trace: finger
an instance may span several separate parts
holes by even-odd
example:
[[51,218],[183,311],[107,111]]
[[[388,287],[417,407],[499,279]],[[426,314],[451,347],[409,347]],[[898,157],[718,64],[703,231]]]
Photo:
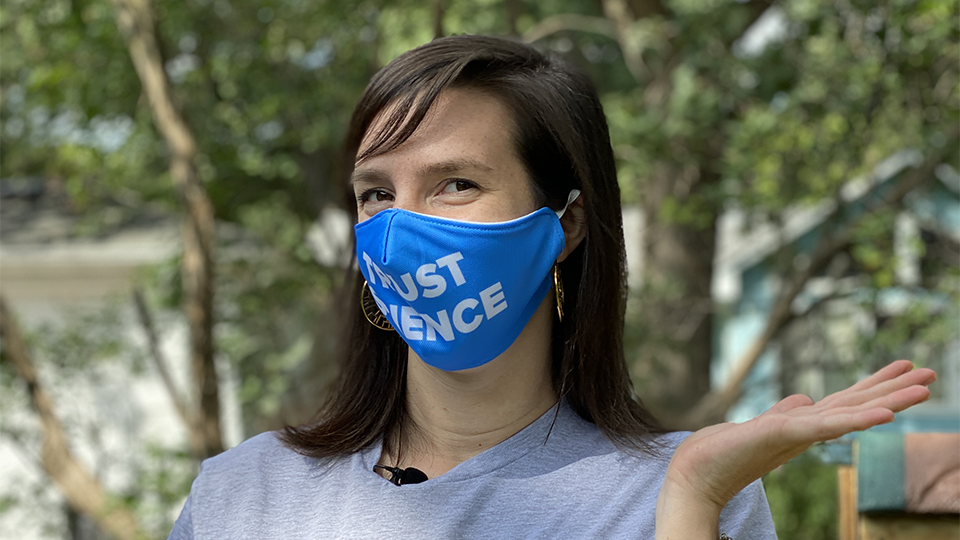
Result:
[[903,388],[918,385],[926,386],[936,380],[936,374],[931,370],[923,368],[903,373],[893,378],[857,389],[857,385],[829,396],[817,404],[820,409],[827,408],[854,406],[868,402],[893,393]]
[[834,439],[850,432],[868,429],[877,425],[894,421],[894,412],[899,412],[928,399],[931,392],[924,386],[917,385],[906,388],[864,404],[852,407],[838,407],[825,412],[815,412],[795,418],[789,429],[780,435],[783,440],[801,441],[809,443]]
[[787,421],[782,421],[772,434],[771,443],[777,446],[808,446],[813,443],[835,439],[850,432],[867,429],[880,424],[889,422],[894,419],[894,413],[888,409],[875,407],[870,409],[850,408],[839,409],[828,415],[813,414],[796,417]]
[[901,389],[894,392],[874,399],[859,406],[860,409],[884,408],[894,412],[900,412],[908,408],[925,401],[930,397],[930,391],[926,386],[916,385]]
[[817,403],[822,406],[827,405],[831,406],[838,405],[850,394],[867,390],[881,383],[895,378],[912,370],[912,362],[905,360],[898,360],[884,367],[847,388],[829,395]]
[[872,408],[865,410],[822,417],[820,422],[811,428],[810,433],[813,442],[832,440],[855,431],[862,431],[894,420],[894,415],[891,410],[884,408]]
[[771,413],[784,413],[799,407],[814,405],[815,402],[808,396],[800,394],[796,394],[787,397],[781,400],[767,411]]
[[872,409],[883,408],[893,412],[900,412],[912,406],[927,400],[930,395],[929,389],[920,385],[914,385],[860,404],[834,407],[828,410],[821,410],[811,409],[809,416],[814,417],[819,416],[825,418],[853,414]]
[[905,373],[910,372],[913,368],[913,363],[908,360],[898,360],[889,364],[876,372],[853,385],[850,389],[860,390],[871,387],[882,382],[895,378]]

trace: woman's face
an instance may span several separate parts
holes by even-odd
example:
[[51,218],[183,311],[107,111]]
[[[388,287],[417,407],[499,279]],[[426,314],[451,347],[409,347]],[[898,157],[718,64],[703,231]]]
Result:
[[[474,90],[451,89],[441,93],[414,134],[399,147],[387,153],[370,158],[356,165],[351,181],[357,199],[358,221],[362,222],[383,209],[398,208],[418,213],[460,220],[480,222],[496,222],[514,219],[536,210],[531,183],[523,165],[516,156],[513,139],[514,125],[508,109],[496,97]],[[371,133],[376,133],[384,119],[382,113],[373,123],[360,145],[360,154],[371,144]]]

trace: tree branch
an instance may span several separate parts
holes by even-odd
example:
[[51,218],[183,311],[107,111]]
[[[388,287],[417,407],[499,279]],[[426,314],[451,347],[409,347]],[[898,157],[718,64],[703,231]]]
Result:
[[[638,84],[647,79],[650,74],[642,56],[644,46],[634,35],[634,25],[638,19],[666,14],[666,10],[658,0],[635,0],[629,3],[625,0],[601,0],[604,17],[597,17],[575,14],[559,14],[545,18],[526,31],[522,36],[523,42],[532,43],[558,32],[567,30],[593,33],[606,36],[617,41],[627,67]],[[675,67],[669,62],[670,66],[668,71]]]
[[607,19],[611,22],[625,62],[626,66],[638,84],[642,83],[649,75],[649,70],[642,57],[643,48],[640,42],[633,37],[633,29],[636,19],[625,0],[602,0],[603,11]]
[[33,408],[40,417],[43,436],[40,463],[46,473],[60,489],[71,508],[92,518],[100,529],[118,540],[146,538],[134,515],[117,501],[113,501],[93,475],[71,454],[63,427],[55,413],[53,402],[40,382],[35,365],[27,350],[17,323],[7,306],[4,298],[0,295],[0,335],[3,341],[3,359],[12,363],[16,375],[26,384]]
[[444,22],[445,9],[444,0],[433,0],[433,9],[434,13],[433,22],[433,27],[434,39],[445,36],[444,26],[443,22]]
[[540,21],[523,33],[521,40],[527,43],[532,43],[558,32],[569,30],[600,34],[615,39],[617,35],[613,24],[606,18],[574,14],[558,14],[546,18]]
[[629,8],[635,19],[641,19],[653,16],[662,15],[667,15],[667,10],[664,4],[659,0],[628,0]]
[[[743,383],[762,354],[785,326],[795,318],[791,306],[811,278],[824,269],[836,254],[851,244],[856,228],[863,216],[847,223],[831,234],[826,231],[806,268],[792,277],[783,289],[773,306],[764,328],[734,363],[730,375],[721,387],[704,396],[684,419],[682,423],[686,429],[694,429],[722,421],[728,410],[741,396]],[[868,215],[881,209],[897,204],[909,193],[931,178],[935,169],[943,160],[945,154],[938,154],[910,172],[898,182],[890,193],[865,209],[864,215]],[[838,205],[825,221],[829,222],[848,210],[850,205]],[[955,135],[945,147],[954,148],[958,142]]]
[[215,227],[212,203],[199,179],[195,164],[197,150],[193,134],[177,107],[164,69],[155,20],[149,0],[112,0],[116,7],[117,24],[127,43],[129,53],[142,84],[154,121],[170,150],[170,171],[172,179],[186,209],[181,225],[181,233],[184,245],[181,272],[185,295],[185,309],[190,326],[190,355],[196,400],[199,436],[203,443],[203,452],[196,457],[203,458],[222,452],[217,372],[214,360],[213,317],[214,272],[213,267],[214,231]]
[[520,16],[521,9],[519,0],[504,0],[504,5],[506,13],[508,30],[506,35],[513,37],[520,37],[520,36],[517,26],[517,22]]
[[191,444],[195,455],[202,453],[202,441],[196,438],[198,434],[196,427],[196,420],[182,395],[176,387],[168,368],[168,364],[160,347],[158,335],[148,307],[140,289],[134,289],[133,297],[139,320],[146,336],[150,355],[166,390],[177,412],[190,434]]

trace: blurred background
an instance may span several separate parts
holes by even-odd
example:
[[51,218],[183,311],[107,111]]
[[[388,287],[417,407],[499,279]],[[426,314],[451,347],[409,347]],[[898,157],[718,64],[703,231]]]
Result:
[[[341,141],[353,106],[373,72],[397,55],[437,36],[464,33],[508,35],[565,58],[591,75],[602,96],[618,161],[629,266],[627,353],[638,394],[669,426],[692,429],[720,421],[751,419],[785,395],[801,392],[819,399],[896,358],[908,358],[941,374],[930,401],[889,430],[956,432],[960,407],[960,74],[960,3],[950,0],[370,0],[6,0],[0,7],[0,346],[0,536],[7,538],[164,538],[178,514],[201,460],[260,432],[310,419],[334,374],[340,281],[349,256],[353,206],[342,179]],[[764,478],[781,539],[850,538],[849,496],[844,480],[857,444],[848,439],[805,454]]]

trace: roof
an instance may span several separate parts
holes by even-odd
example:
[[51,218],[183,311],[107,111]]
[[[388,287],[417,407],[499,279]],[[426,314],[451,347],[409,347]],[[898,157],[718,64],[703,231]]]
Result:
[[[718,222],[718,242],[714,263],[713,294],[715,299],[721,302],[735,301],[741,294],[741,274],[747,269],[762,263],[783,246],[797,241],[820,225],[836,209],[838,202],[833,199],[825,199],[814,205],[797,205],[786,210],[779,225],[768,221],[747,228],[747,212],[742,209],[731,209],[722,214]],[[905,169],[919,165],[922,161],[921,152],[914,150],[903,150],[885,159],[868,175],[849,181],[840,189],[840,200],[846,204],[856,203],[876,188],[894,178]],[[960,175],[950,167],[944,166],[937,169],[937,180],[947,191],[960,196]],[[945,232],[960,242],[960,227],[945,228]]]

